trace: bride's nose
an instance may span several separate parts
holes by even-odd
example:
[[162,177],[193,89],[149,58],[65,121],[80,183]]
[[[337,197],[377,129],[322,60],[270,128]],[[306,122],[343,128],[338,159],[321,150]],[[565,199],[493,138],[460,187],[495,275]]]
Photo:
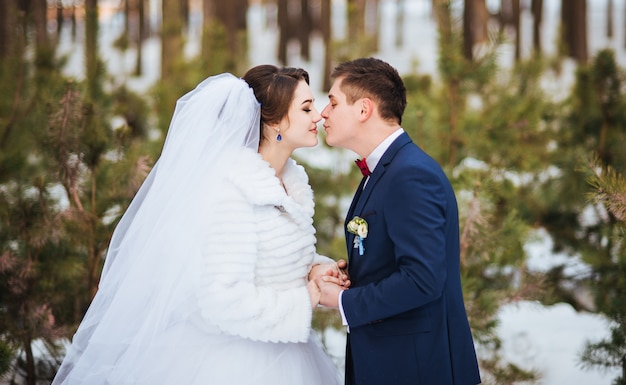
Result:
[[317,123],[322,120],[322,116],[315,106],[313,109],[314,111],[313,118],[313,122],[316,123]]

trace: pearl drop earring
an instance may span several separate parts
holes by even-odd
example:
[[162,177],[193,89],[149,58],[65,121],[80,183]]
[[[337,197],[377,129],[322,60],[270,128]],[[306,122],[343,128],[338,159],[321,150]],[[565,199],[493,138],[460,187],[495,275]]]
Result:
[[280,129],[277,129],[277,132],[276,141],[279,142],[282,140],[282,137],[280,133]]

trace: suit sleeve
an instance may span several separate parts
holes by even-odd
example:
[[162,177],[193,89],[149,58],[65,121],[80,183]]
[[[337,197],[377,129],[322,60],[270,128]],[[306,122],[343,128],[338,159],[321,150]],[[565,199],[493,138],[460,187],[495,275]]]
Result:
[[[446,279],[445,208],[447,203],[441,177],[435,172],[425,168],[418,170],[400,170],[386,176],[385,186],[375,186],[382,189],[384,198],[375,208],[382,220],[386,234],[370,232],[369,237],[388,237],[391,246],[382,251],[384,260],[395,262],[395,267],[387,276],[375,282],[347,290],[342,298],[343,306],[349,326],[355,327],[397,315],[427,305],[441,296]],[[378,258],[378,255],[370,255],[366,253],[365,258]],[[363,210],[373,209],[367,206]]]

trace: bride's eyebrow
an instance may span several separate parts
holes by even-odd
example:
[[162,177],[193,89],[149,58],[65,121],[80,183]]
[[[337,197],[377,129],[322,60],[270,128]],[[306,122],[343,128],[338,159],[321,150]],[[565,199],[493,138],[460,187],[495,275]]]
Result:
[[313,103],[314,101],[314,99],[308,99],[304,100],[301,104],[302,105],[309,103]]

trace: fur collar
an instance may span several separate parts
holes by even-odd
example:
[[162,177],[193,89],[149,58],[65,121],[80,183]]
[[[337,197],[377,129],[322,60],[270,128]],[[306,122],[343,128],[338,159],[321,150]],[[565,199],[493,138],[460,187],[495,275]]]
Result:
[[260,154],[246,148],[233,160],[231,169],[227,177],[243,194],[247,201],[255,205],[270,205],[288,213],[300,226],[311,226],[314,209],[313,192],[308,182],[308,177],[303,167],[299,165],[292,159],[288,159],[283,172],[283,182],[287,191],[282,188],[273,168],[262,158]]

